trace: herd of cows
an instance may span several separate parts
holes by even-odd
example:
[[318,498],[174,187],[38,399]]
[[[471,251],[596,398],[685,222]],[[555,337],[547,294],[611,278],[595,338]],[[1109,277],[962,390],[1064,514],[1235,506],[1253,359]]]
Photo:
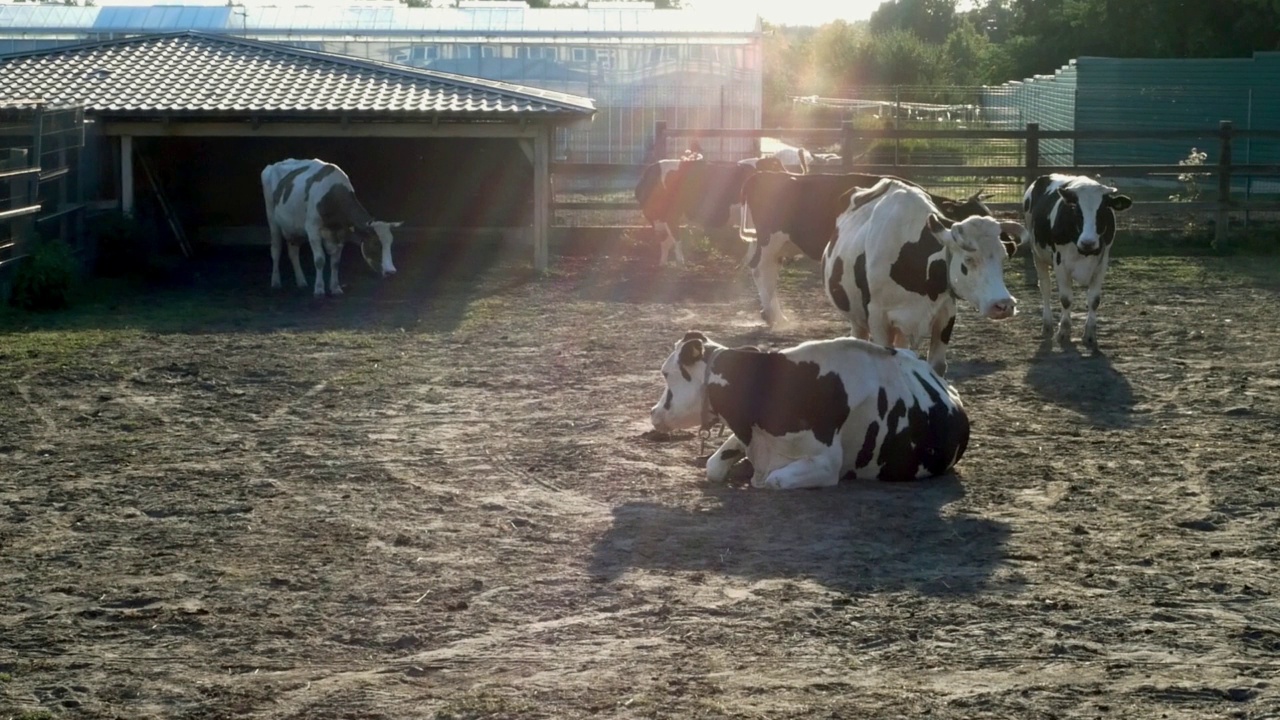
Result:
[[[969,439],[969,420],[957,392],[945,379],[947,354],[961,298],[995,321],[1014,316],[1017,303],[1003,281],[1006,259],[1030,245],[1041,291],[1044,330],[1053,332],[1052,294],[1056,284],[1061,309],[1056,338],[1061,344],[1070,341],[1073,283],[1087,287],[1087,316],[1082,340],[1097,345],[1097,311],[1116,226],[1115,213],[1130,208],[1131,199],[1089,177],[1053,174],[1037,178],[1023,193],[1023,223],[995,219],[979,193],[962,200],[941,197],[899,177],[856,174],[808,174],[802,151],[800,172],[790,172],[781,158],[771,156],[731,162],[708,161],[694,148],[679,159],[661,160],[645,167],[634,191],[642,213],[662,242],[661,263],[685,261],[675,232],[685,220],[709,229],[727,227],[736,216],[766,323],[786,322],[777,293],[780,261],[799,252],[821,263],[826,297],[850,324],[852,337],[813,340],[779,351],[720,345],[696,330],[683,335],[661,367],[666,388],[649,415],[655,430],[666,432],[697,427],[704,433],[719,422],[732,434],[706,462],[707,478],[723,482],[737,463],[750,460],[753,485],[781,489],[831,486],[847,475],[868,479],[903,480],[947,473],[963,456]],[[303,240],[310,243],[316,268],[315,295],[323,297],[326,258],[330,269],[329,293],[339,295],[338,266],[344,244],[357,244],[370,267],[384,276],[393,275],[391,223],[375,220],[356,198],[349,177],[331,162],[289,159],[265,167],[261,177],[272,243],[272,287],[280,287],[279,251],[287,243],[299,288],[307,285],[298,256]],[[927,360],[910,350],[929,338]]]

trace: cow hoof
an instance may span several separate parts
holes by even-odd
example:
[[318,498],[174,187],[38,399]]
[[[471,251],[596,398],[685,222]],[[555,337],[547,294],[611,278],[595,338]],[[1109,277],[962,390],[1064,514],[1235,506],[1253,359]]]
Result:
[[1054,326],[1052,321],[1045,321],[1042,325],[1042,333],[1045,337],[1051,335],[1054,331]]
[[341,287],[335,287],[330,290],[330,295],[334,296],[338,296],[343,295],[343,291],[342,291]]
[[280,289],[282,286],[280,282],[278,281],[274,281],[269,285],[273,289]]
[[1055,336],[1056,341],[1062,345],[1066,345],[1070,343],[1071,337],[1069,328],[1059,328],[1059,329]]

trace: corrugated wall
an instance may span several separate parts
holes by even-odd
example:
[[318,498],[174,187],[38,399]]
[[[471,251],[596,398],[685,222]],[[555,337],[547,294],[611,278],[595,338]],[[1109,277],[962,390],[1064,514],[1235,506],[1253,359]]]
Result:
[[[1020,81],[984,88],[982,101],[984,118],[1000,127],[1011,129],[1024,129],[1028,123],[1039,123],[1041,130],[1069,130],[1074,128],[1078,72],[1073,63],[1061,68],[1052,75],[1039,75]],[[1048,140],[1041,143],[1041,162],[1047,164],[1073,164],[1075,156],[1074,142],[1069,140]]]

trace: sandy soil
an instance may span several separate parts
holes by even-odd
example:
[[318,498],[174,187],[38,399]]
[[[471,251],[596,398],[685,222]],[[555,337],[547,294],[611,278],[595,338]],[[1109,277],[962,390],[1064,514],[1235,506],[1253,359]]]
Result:
[[653,271],[650,256],[561,257],[542,281],[482,250],[397,258],[403,275],[384,285],[346,264],[347,296],[315,302],[303,291],[269,292],[267,251],[209,263],[197,287],[127,297],[2,332],[0,346],[0,719],[42,709],[67,718],[903,718],[1280,718],[1280,500],[1275,489],[1280,429],[1280,365],[1275,360],[1280,287],[1250,259],[1229,263],[1158,257],[1118,259],[1103,298],[1100,355],[1042,345],[1037,301],[1022,262],[1008,271],[1023,312],[999,325],[966,310],[955,333],[950,372],[974,420],[974,438],[956,476],[902,485],[851,482],[831,490],[782,494],[704,481],[696,436],[648,440],[647,412],[662,388],[657,368],[680,333],[696,327],[723,341],[777,346],[844,333],[807,264],[786,273],[785,304],[803,322],[782,334],[764,330],[746,274],[708,261],[687,270]]

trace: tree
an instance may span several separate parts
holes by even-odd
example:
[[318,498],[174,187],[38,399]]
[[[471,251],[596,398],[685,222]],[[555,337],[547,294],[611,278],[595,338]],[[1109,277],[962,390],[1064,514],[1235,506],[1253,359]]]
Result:
[[873,33],[886,33],[895,30],[904,30],[912,33],[922,40],[934,44],[942,44],[956,25],[955,0],[886,0],[873,13],[870,19],[870,27]]

